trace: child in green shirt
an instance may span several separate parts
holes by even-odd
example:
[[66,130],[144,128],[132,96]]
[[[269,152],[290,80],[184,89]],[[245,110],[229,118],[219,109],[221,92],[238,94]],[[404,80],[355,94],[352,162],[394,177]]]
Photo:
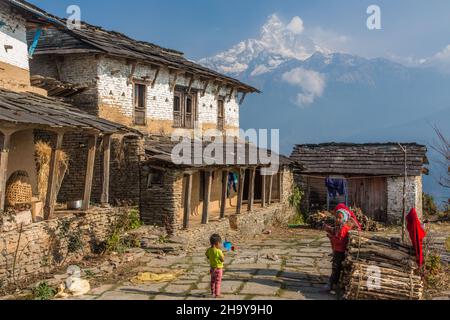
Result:
[[222,241],[221,237],[217,234],[213,234],[210,238],[210,242],[211,246],[206,252],[206,256],[209,262],[211,269],[210,268],[211,280],[211,291],[212,295],[216,298],[221,298],[221,283],[223,275],[224,261],[224,255],[221,249],[220,249]]

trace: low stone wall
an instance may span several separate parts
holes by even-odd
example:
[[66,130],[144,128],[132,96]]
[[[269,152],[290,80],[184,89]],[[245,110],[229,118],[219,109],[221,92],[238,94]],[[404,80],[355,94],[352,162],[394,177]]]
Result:
[[0,234],[0,287],[11,283],[15,281],[24,280],[36,275],[48,273],[60,266],[79,261],[83,258],[100,250],[99,243],[106,240],[112,227],[117,219],[123,214],[125,209],[117,208],[109,209],[96,209],[84,215],[71,215],[63,218],[31,224],[22,228]]
[[178,229],[175,236],[185,239],[188,247],[197,245],[202,243],[206,245],[209,243],[209,239],[212,234],[217,233],[224,239],[234,234],[238,234],[242,236],[251,237],[255,235],[260,234],[269,227],[279,224],[286,224],[288,221],[295,213],[293,209],[281,204],[274,204],[267,208],[258,208],[251,212],[244,213],[240,215],[233,215],[226,219],[216,222],[211,222],[206,225],[201,225],[193,226],[186,230]]

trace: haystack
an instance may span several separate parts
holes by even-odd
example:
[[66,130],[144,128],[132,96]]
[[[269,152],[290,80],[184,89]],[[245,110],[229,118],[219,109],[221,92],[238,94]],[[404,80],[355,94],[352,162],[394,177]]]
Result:
[[[38,141],[35,145],[35,150],[37,167],[38,185],[39,196],[40,200],[45,202],[47,193],[48,184],[51,158],[52,148],[50,144],[42,141]],[[57,169],[56,191],[58,192],[62,184],[62,182],[68,169],[69,161],[69,156],[63,151],[59,151],[59,159],[57,159],[58,171]]]

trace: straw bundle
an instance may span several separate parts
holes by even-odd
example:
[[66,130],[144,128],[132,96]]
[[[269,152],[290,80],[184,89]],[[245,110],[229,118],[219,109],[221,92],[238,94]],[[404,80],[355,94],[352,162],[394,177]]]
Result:
[[[37,167],[38,179],[38,185],[39,197],[41,201],[45,201],[47,192],[51,157],[52,149],[50,144],[42,141],[38,141],[35,145],[35,150]],[[59,191],[60,188],[65,175],[68,169],[69,161],[69,157],[64,151],[60,151],[59,154],[57,176],[56,190]]]

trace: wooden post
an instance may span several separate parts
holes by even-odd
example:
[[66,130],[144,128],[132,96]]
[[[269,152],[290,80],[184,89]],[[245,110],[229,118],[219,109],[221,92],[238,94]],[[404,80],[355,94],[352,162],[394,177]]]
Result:
[[221,219],[225,218],[226,205],[227,195],[228,173],[229,174],[228,170],[224,170],[222,173],[222,185],[221,200],[220,217]]
[[403,190],[402,219],[402,231],[401,235],[402,239],[402,243],[405,244],[406,222],[406,203],[407,183],[407,149],[400,144],[399,145],[400,147],[404,153],[404,177]]
[[204,194],[203,205],[202,224],[208,224],[209,218],[209,206],[211,193],[212,179],[212,171],[208,170],[206,171],[205,172],[205,183],[206,185],[204,186],[205,190]]
[[271,205],[272,201],[272,197],[273,181],[273,175],[274,174],[270,175],[269,180],[269,184],[268,201],[268,205]]
[[185,175],[185,180],[184,201],[184,207],[183,228],[188,230],[189,226],[191,210],[191,205],[192,185],[193,177],[192,173],[190,173]]
[[278,180],[279,196],[279,202],[281,203],[283,202],[282,191],[283,186],[282,179],[282,171],[279,171],[278,176]]
[[255,183],[256,169],[254,168],[253,167],[250,171],[249,189],[248,202],[248,211],[252,211],[253,210],[254,202],[254,197]]
[[105,135],[103,138],[103,179],[102,190],[101,201],[102,205],[107,205],[109,202],[109,197],[110,175],[110,164],[111,152],[110,154],[111,146],[111,135]]
[[5,210],[6,194],[7,171],[8,167],[8,163],[10,144],[11,133],[4,133],[3,147],[1,151],[0,158],[0,212],[3,212]]
[[97,139],[97,135],[89,136],[88,143],[88,152],[86,172],[85,180],[85,184],[83,204],[83,210],[85,211],[89,210],[91,197],[94,169],[96,151]]
[[53,218],[54,211],[54,207],[57,199],[56,188],[58,168],[59,160],[60,162],[61,157],[60,157],[64,134],[62,132],[58,132],[56,142],[55,148],[52,149],[51,156],[49,172],[47,191],[46,197],[46,201],[44,209],[44,219],[48,220]]
[[265,175],[261,175],[262,180],[261,191],[261,206],[264,208],[266,205],[266,177]]
[[242,205],[243,201],[244,186],[245,180],[245,169],[240,169],[239,172],[239,176],[238,195],[238,200],[236,210],[236,214],[241,214]]

